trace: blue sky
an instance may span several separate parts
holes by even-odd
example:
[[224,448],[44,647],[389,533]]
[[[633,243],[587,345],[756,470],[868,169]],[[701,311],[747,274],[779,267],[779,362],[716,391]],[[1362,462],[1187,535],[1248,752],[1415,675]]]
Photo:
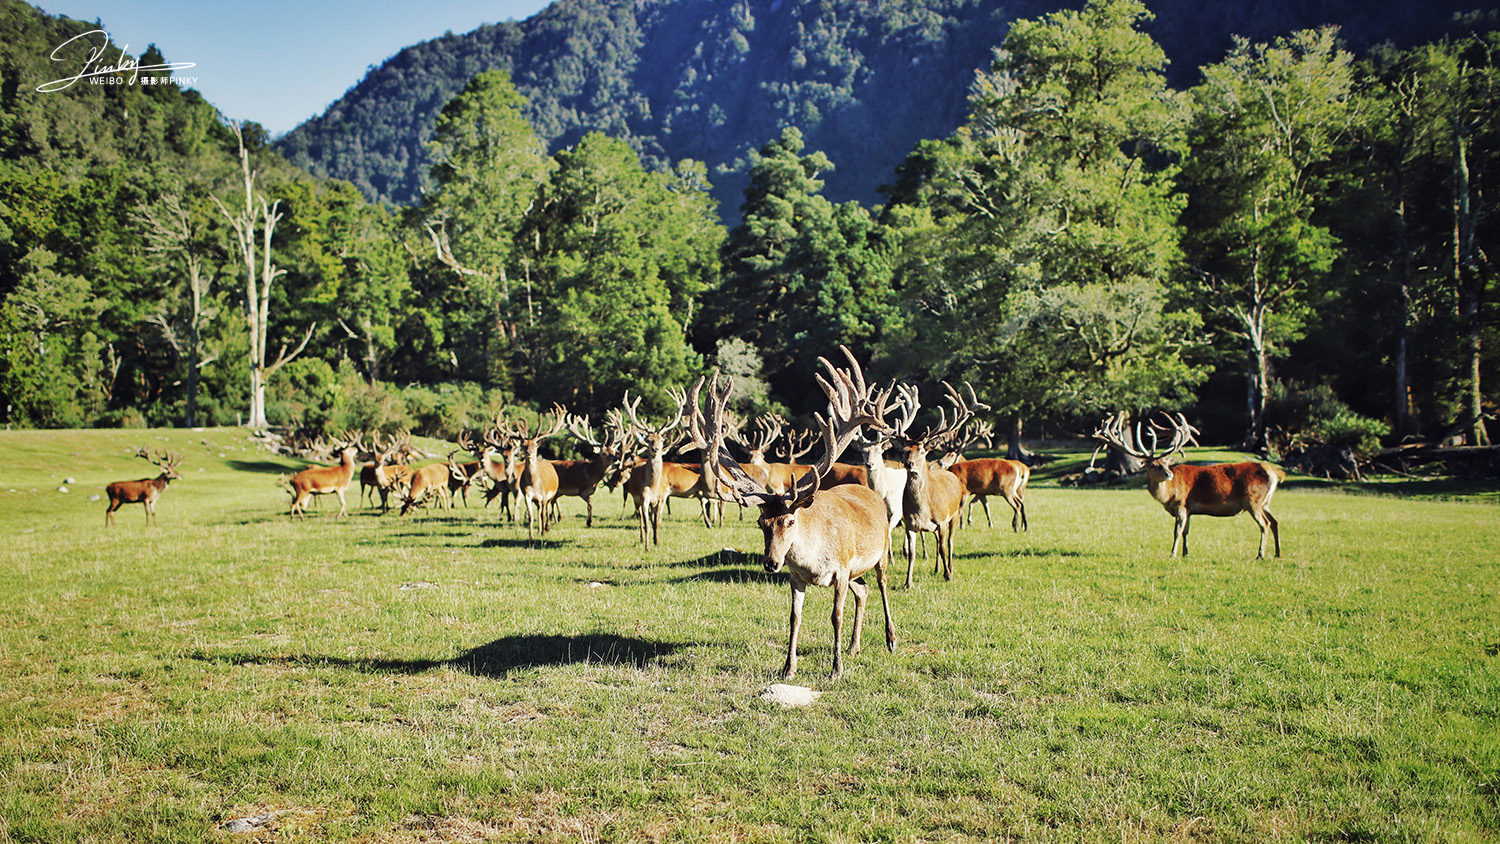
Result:
[[151,0],[30,0],[49,13],[91,22],[102,20],[114,43],[136,57],[154,42],[169,62],[194,62],[197,67],[177,73],[198,78],[195,87],[230,119],[258,121],[277,136],[320,112],[363,77],[370,66],[377,66],[403,47],[452,32],[462,34],[486,23],[525,19],[550,4],[550,0],[444,0],[425,3],[408,0],[361,0],[357,2],[320,2],[313,0],[213,0],[206,2]]

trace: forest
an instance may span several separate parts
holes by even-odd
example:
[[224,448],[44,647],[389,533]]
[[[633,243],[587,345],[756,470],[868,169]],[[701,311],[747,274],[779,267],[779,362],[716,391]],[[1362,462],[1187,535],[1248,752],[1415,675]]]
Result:
[[[527,115],[527,101],[508,70],[479,71],[442,104],[423,151],[430,162],[420,196],[405,205],[369,199],[351,182],[314,175],[288,162],[258,125],[228,123],[197,92],[166,84],[79,85],[42,94],[52,48],[95,27],[4,0],[0,78],[0,415],[12,427],[271,425],[318,430],[407,428],[450,437],[513,405],[601,413],[630,389],[655,413],[668,408],[667,391],[714,367],[736,377],[741,410],[808,413],[814,360],[845,343],[876,378],[973,383],[1017,449],[1024,438],[1084,431],[1113,409],[1184,411],[1210,442],[1234,442],[1274,454],[1319,442],[1369,450],[1413,436],[1484,444],[1497,390],[1493,184],[1500,168],[1500,30],[1493,14],[1465,17],[1450,35],[1410,47],[1373,44],[1354,52],[1330,26],[1241,39],[1184,84],[1149,31],[1154,15],[1139,0],[1102,0],[1013,22],[987,66],[967,72],[964,113],[951,133],[914,142],[875,202],[829,198],[833,159],[795,125],[772,127],[745,157],[738,209],[727,226],[705,161],[645,155],[624,135],[590,130],[554,148]],[[167,61],[151,47],[142,64]]]

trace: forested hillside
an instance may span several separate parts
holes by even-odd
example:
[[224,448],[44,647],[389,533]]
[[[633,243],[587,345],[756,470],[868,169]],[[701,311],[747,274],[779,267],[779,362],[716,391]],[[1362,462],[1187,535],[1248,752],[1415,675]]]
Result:
[[[340,106],[432,126],[420,148],[387,134],[391,180],[422,178],[418,199],[396,208],[364,197],[352,182],[305,173],[281,157],[256,124],[228,125],[206,101],[166,79],[45,89],[48,53],[91,25],[0,1],[0,217],[0,422],[25,426],[270,423],[322,431],[405,428],[451,436],[508,408],[564,406],[599,419],[630,391],[646,415],[673,413],[672,391],[713,367],[737,377],[737,413],[809,413],[823,401],[809,383],[818,358],[846,344],[874,377],[918,384],[931,413],[944,382],[971,381],[1018,449],[1024,436],[1088,431],[1106,410],[1181,409],[1212,443],[1234,441],[1271,454],[1368,452],[1411,435],[1485,442],[1500,379],[1494,195],[1500,168],[1500,18],[1472,14],[1428,42],[1353,50],[1334,27],[1195,41],[1216,53],[1185,83],[1152,31],[1189,25],[1134,0],[1100,0],[1003,23],[979,0],[943,4],[561,3],[529,22],[486,29],[513,48],[515,68],[484,70],[483,49],[465,54],[467,77],[443,82],[416,58],[448,38],[403,53],[364,83],[411,87],[409,102],[351,95]],[[1002,37],[1004,50],[975,70],[959,51]],[[915,115],[942,112],[951,128],[925,129]],[[379,146],[348,134],[348,152]],[[949,106],[930,92],[963,91]]]
[[[735,219],[747,178],[749,153],[790,125],[799,128],[811,148],[825,151],[834,167],[825,177],[829,198],[873,203],[904,156],[918,140],[946,136],[962,121],[973,72],[987,65],[1012,21],[1083,5],[1077,0],[829,0],[815,3],[775,0],[561,0],[527,21],[492,25],[411,46],[382,64],[325,112],[276,142],[285,157],[316,174],[351,180],[369,198],[402,205],[414,202],[427,183],[425,148],[440,108],[477,72],[506,69],[529,102],[524,113],[553,150],[571,144],[591,130],[626,139],[651,167],[687,158],[707,162],[724,218]],[[1222,58],[1237,34],[1257,41],[1316,25],[1335,24],[1354,50],[1389,39],[1404,47],[1440,36],[1455,12],[1484,5],[1473,0],[1431,0],[1204,3],[1199,0],[1154,0],[1147,5],[1157,16],[1146,27],[1169,57],[1168,79],[1179,88],[1197,83],[1200,66]]]

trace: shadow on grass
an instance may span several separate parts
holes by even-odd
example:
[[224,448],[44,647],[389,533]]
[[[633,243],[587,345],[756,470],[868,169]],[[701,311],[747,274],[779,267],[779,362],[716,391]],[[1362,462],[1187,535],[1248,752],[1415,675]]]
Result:
[[693,583],[754,584],[785,584],[789,578],[785,571],[773,574],[766,571],[757,563],[753,568],[724,568],[701,572],[671,581],[678,584]]
[[1087,555],[1075,549],[1057,547],[1047,548],[1024,547],[1007,550],[955,552],[955,559],[995,559],[1018,558],[1080,558]]
[[499,548],[512,549],[519,548],[523,549],[542,548],[554,549],[562,547],[570,543],[565,540],[542,538],[531,540],[523,538],[491,538],[482,540],[473,547],[485,549]]
[[238,471],[273,474],[292,473],[299,471],[299,467],[271,461],[259,461],[229,460],[225,462],[229,468]]
[[362,659],[310,654],[276,655],[195,653],[191,658],[210,663],[225,663],[238,666],[259,665],[294,667],[331,667],[371,673],[392,674],[413,674],[448,667],[481,677],[504,678],[514,671],[539,667],[590,664],[643,668],[649,663],[683,649],[686,645],[605,634],[591,634],[582,636],[530,635],[505,637],[471,649],[451,659],[435,660]]

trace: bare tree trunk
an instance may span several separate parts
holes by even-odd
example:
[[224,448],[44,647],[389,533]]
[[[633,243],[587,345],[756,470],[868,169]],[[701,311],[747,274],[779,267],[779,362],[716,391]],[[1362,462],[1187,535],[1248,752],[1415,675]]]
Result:
[[1394,432],[1398,438],[1414,433],[1416,427],[1412,418],[1408,369],[1408,351],[1411,304],[1412,265],[1408,235],[1408,228],[1403,186],[1398,186],[1397,217],[1397,309],[1395,329],[1396,348],[1394,357],[1395,379]]
[[1460,315],[1464,333],[1464,352],[1468,359],[1468,374],[1464,402],[1469,445],[1489,445],[1489,440],[1483,416],[1481,378],[1482,348],[1481,302],[1483,286],[1483,277],[1475,255],[1474,238],[1476,222],[1472,201],[1470,175],[1467,159],[1468,137],[1462,126],[1455,122],[1455,148],[1454,173],[1455,177],[1453,281],[1460,298]]

